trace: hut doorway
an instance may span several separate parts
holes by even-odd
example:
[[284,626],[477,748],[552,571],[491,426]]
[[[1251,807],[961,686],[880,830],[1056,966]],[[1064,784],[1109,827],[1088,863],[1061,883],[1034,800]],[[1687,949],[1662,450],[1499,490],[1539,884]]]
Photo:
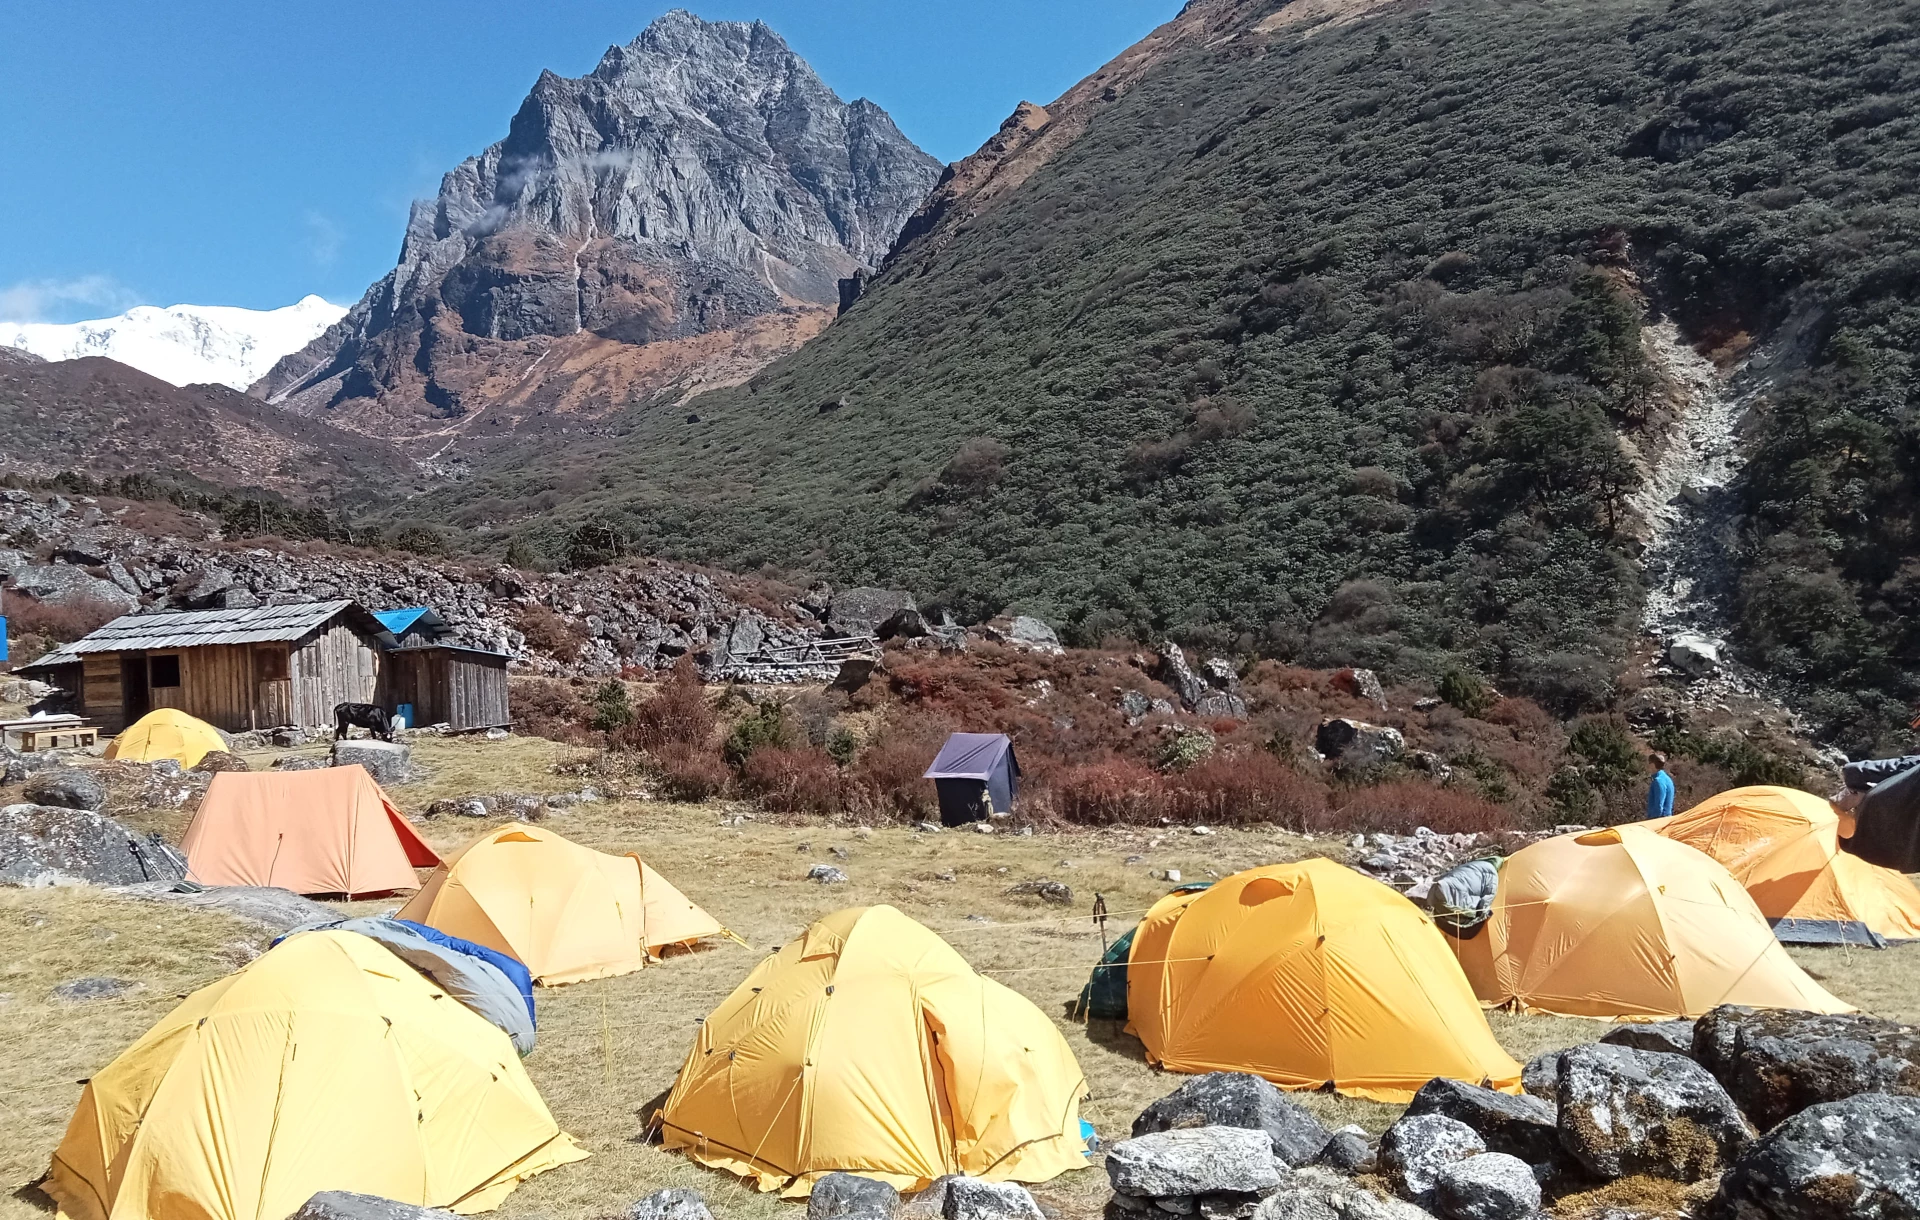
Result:
[[123,711],[128,724],[152,711],[146,655],[137,653],[122,655],[120,659]]

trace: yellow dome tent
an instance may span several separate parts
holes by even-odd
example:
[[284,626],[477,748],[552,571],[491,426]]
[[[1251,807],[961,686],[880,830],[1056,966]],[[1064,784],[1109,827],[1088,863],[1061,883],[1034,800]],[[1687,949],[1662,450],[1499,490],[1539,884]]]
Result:
[[1251,1071],[1288,1090],[1330,1087],[1345,1095],[1402,1103],[1434,1077],[1456,1078],[1517,1093],[1521,1069],[1495,1039],[1468,983],[1428,916],[1391,888],[1326,859],[1238,872],[1200,892],[1169,895],[1151,909],[1136,933],[1127,968],[1129,1027],[1142,1039],[1150,1060],[1180,1072]]
[[88,1083],[52,1161],[45,1188],[70,1220],[283,1220],[319,1190],[353,1191],[465,1214],[492,1209],[524,1178],[588,1155],[558,1129],[505,1033],[455,1000],[371,938],[330,930],[293,937],[237,973],[193,993]]
[[517,822],[483,833],[441,866],[397,915],[514,956],[543,984],[555,985],[623,974],[642,968],[650,953],[726,931],[636,855],[613,856],[580,846],[553,832]]
[[208,753],[228,751],[227,742],[214,727],[180,710],[161,707],[141,717],[111,740],[105,753],[105,758],[149,762],[164,759],[174,759],[186,768],[197,766]]
[[1782,942],[1882,946],[1887,940],[1920,939],[1920,888],[1902,874],[1869,863],[1841,850],[1839,840],[1840,813],[1824,798],[1790,788],[1754,785],[1721,793],[1675,816],[1642,823],[1648,830],[1699,849],[1720,862],[1745,887]]
[[1557,837],[1527,847],[1503,862],[1491,917],[1475,937],[1453,940],[1463,967],[1482,1001],[1532,1012],[1620,1019],[1696,1018],[1722,1003],[1834,1013],[1854,1011],[1822,988],[1789,957],[1747,892],[1722,865],[1704,853],[1637,824]]
[[808,1196],[816,1178],[838,1169],[886,1181],[903,1190],[919,1189],[943,1174],[964,1173],[997,1181],[1039,1182],[1087,1164],[1077,1114],[1085,1083],[1073,1055],[1051,1021],[1023,996],[974,972],[940,937],[888,905],[844,910],[822,919],[760,965],[704,1022],[663,1110],[664,1143],[707,1165],[747,1176],[761,1189]]

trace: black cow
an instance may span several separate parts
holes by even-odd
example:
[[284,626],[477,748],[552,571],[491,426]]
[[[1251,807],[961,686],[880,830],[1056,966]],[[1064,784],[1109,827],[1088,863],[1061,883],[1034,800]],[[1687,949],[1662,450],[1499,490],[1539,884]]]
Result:
[[357,703],[340,703],[334,709],[337,741],[347,739],[350,727],[356,726],[368,729],[371,734],[389,742],[393,741],[393,725],[384,709],[376,705]]

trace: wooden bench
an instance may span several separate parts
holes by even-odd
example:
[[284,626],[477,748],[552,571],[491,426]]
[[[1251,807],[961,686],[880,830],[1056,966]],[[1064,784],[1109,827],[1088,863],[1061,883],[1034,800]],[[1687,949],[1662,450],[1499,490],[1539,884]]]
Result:
[[0,732],[18,737],[21,751],[30,753],[53,749],[78,748],[94,745],[97,741],[98,731],[95,726],[87,725],[77,717],[29,721],[15,721],[0,723]]

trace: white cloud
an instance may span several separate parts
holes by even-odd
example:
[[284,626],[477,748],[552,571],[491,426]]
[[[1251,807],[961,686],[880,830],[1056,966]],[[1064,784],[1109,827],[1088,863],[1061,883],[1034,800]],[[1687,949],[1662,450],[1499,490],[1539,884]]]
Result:
[[112,278],[101,275],[90,275],[69,279],[22,280],[0,288],[0,322],[35,322],[52,320],[51,315],[69,314],[77,307],[87,307],[106,314],[116,314],[140,303],[139,296]]
[[318,267],[329,268],[336,263],[345,239],[345,234],[341,226],[327,216],[315,210],[309,210],[304,214],[303,221],[306,232],[306,248],[309,256]]

